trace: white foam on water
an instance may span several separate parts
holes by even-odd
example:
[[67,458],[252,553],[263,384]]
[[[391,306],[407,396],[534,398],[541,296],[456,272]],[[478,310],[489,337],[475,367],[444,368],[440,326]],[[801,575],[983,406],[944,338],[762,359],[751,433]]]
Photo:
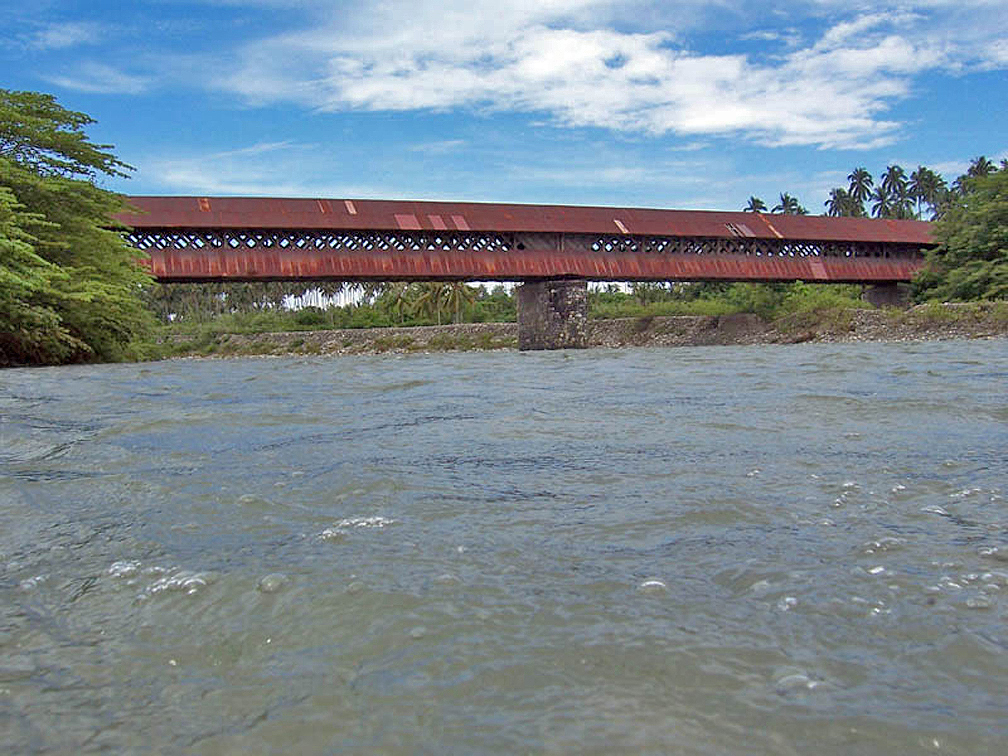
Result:
[[322,539],[335,541],[340,540],[351,530],[364,529],[372,529],[381,530],[397,523],[394,519],[378,515],[344,518],[330,527],[323,530],[319,535]]
[[966,607],[972,609],[988,609],[992,607],[992,603],[989,597],[982,595],[972,596],[966,600]]
[[141,562],[136,560],[124,560],[115,562],[108,568],[107,572],[111,577],[118,578],[122,578],[131,577],[137,574],[140,570],[141,566]]
[[1004,551],[995,546],[996,547],[987,547],[979,549],[979,555],[988,558],[1003,562],[1008,562],[1008,551]]
[[157,580],[146,589],[147,595],[154,595],[165,592],[183,592],[190,595],[194,594],[211,582],[209,573],[184,570],[178,570]]
[[784,675],[775,681],[775,687],[778,693],[785,694],[789,692],[807,690],[813,690],[819,686],[819,682],[811,679],[808,675],[799,672]]
[[950,494],[950,499],[961,499],[971,497],[981,492],[982,489],[976,487],[972,487]]
[[905,539],[890,536],[886,536],[868,543],[864,548],[864,554],[872,554],[878,552],[884,552],[900,548],[906,543]]
[[666,583],[659,579],[655,578],[650,578],[640,583],[638,587],[638,592],[656,594],[665,592],[668,589]]

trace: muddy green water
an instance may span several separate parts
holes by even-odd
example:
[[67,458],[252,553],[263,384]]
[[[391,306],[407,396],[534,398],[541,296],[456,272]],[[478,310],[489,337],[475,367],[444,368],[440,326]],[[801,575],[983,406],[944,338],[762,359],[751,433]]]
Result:
[[397,753],[967,754],[1008,753],[1008,341],[846,345],[199,361],[0,372],[0,739],[5,753]]

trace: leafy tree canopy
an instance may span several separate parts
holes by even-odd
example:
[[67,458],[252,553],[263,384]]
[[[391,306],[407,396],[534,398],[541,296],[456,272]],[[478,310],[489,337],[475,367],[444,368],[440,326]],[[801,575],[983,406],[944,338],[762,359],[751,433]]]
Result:
[[945,300],[1008,299],[1008,169],[991,170],[961,179],[961,193],[950,199],[940,220],[935,223],[933,234],[939,246],[928,253],[927,266],[918,277],[917,286],[919,299]]
[[124,208],[124,197],[96,187],[97,177],[125,176],[130,167],[116,158],[106,145],[94,145],[83,130],[93,122],[88,116],[62,108],[51,95],[0,89],[0,190],[4,253],[2,265],[4,316],[0,322],[0,364],[37,363],[119,359],[128,355],[128,344],[145,330],[151,319],[140,301],[140,289],[151,280],[138,265],[137,252],[129,247],[111,228],[113,215]]

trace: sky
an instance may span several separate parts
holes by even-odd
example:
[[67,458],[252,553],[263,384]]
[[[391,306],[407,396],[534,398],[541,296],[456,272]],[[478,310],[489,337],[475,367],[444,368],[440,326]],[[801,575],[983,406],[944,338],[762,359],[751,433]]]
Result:
[[129,180],[107,179],[102,186],[129,194],[233,195],[478,201],[733,210],[742,208],[752,194],[772,205],[786,191],[820,214],[831,187],[844,186],[852,169],[862,165],[877,177],[891,164],[928,166],[953,181],[980,154],[996,161],[1008,157],[1008,19],[1001,0],[875,2],[811,0],[803,4],[629,0],[438,0],[136,0],[31,0],[0,15],[0,88],[49,92],[64,106],[95,118],[87,133],[135,168]]

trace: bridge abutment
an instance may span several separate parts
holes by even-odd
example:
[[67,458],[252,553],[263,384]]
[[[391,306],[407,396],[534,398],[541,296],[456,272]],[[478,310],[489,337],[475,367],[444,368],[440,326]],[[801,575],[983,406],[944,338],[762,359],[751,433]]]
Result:
[[893,283],[875,284],[869,285],[864,288],[861,298],[876,307],[891,307],[905,309],[910,305],[912,292],[910,284],[891,282]]
[[587,347],[587,282],[583,280],[546,280],[528,281],[517,288],[518,350],[544,350],[582,348]]

